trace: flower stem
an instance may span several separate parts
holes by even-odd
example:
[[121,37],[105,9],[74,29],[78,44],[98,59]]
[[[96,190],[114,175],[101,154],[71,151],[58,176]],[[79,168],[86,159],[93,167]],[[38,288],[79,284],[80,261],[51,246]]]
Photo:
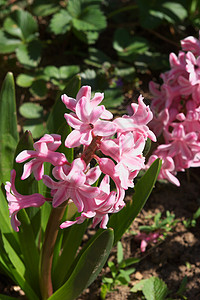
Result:
[[40,288],[42,296],[42,299],[45,300],[49,298],[53,293],[53,288],[51,274],[52,265],[54,250],[55,245],[58,233],[59,227],[60,224],[66,208],[66,202],[64,203],[65,204],[58,207],[52,209],[48,222],[45,233],[44,243],[43,244],[40,263]]
[[98,143],[100,142],[101,138],[102,137],[97,136],[95,137],[93,137],[93,139],[89,146],[86,149],[83,153],[81,157],[85,162],[87,166],[89,164],[93,156],[93,155],[97,149],[98,147]]

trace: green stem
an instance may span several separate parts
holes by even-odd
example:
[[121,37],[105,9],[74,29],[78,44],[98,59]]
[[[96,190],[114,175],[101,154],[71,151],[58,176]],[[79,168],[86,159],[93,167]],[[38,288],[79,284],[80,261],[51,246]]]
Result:
[[50,215],[45,233],[45,237],[42,249],[40,264],[40,290],[41,288],[42,299],[45,300],[49,298],[53,293],[53,288],[51,274],[52,265],[54,250],[55,245],[58,233],[59,227],[60,224],[66,208],[66,201],[63,205],[56,208],[52,208],[51,214]]
[[138,8],[138,5],[127,5],[129,6],[125,6],[114,11],[110,13],[107,17],[108,19],[120,13],[136,9]]

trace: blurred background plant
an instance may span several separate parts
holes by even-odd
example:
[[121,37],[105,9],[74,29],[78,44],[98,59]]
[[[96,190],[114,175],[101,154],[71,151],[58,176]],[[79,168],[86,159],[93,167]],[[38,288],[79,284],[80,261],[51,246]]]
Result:
[[138,1],[110,0],[73,0],[67,1],[51,0],[47,2],[43,0],[12,0],[8,1],[0,0],[0,60],[3,70],[0,80],[4,78],[7,71],[13,71],[18,86],[17,90],[22,91],[21,86],[26,91],[17,98],[19,107],[25,102],[38,103],[37,107],[32,105],[33,111],[37,110],[40,104],[43,109],[43,116],[37,117],[29,115],[28,119],[23,107],[20,111],[22,117],[22,127],[33,129],[33,136],[38,139],[42,124],[46,121],[45,116],[54,102],[58,90],[63,89],[70,78],[77,73],[81,74],[82,84],[90,84],[94,90],[105,91],[106,106],[116,112],[120,107],[123,112],[122,104],[124,100],[128,103],[133,94],[139,94],[138,90],[147,89],[148,83],[153,76],[158,77],[159,73],[165,71],[169,68],[168,58],[169,52],[173,49],[179,50],[179,40],[190,34],[197,34],[199,23],[199,2],[192,0],[175,1],[159,0],[152,1],[144,0]]

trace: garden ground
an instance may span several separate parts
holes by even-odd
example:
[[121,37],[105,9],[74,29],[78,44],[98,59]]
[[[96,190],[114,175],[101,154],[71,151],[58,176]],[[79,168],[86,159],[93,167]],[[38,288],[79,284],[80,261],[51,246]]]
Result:
[[[181,182],[181,186],[179,188],[170,184],[157,183],[153,191],[144,208],[133,223],[129,231],[122,237],[122,242],[125,258],[132,257],[137,257],[141,259],[139,263],[135,264],[136,271],[131,276],[131,281],[129,286],[117,286],[115,291],[108,293],[106,299],[112,300],[113,299],[117,300],[134,299],[145,299],[139,294],[131,293],[129,289],[142,279],[150,278],[152,276],[157,276],[165,282],[172,293],[169,295],[174,299],[191,299],[196,300],[200,299],[200,240],[199,221],[198,219],[195,227],[187,228],[182,224],[184,220],[192,219],[192,217],[200,205],[200,169],[191,169],[188,173],[179,174],[179,178]],[[148,246],[146,252],[140,253],[139,243],[136,241],[132,232],[138,232],[138,226],[143,225],[152,225],[152,219],[148,216],[154,216],[161,211],[163,218],[167,210],[174,214],[178,221],[174,228],[169,232],[164,240]],[[95,300],[99,299],[101,282],[98,278],[77,300]],[[175,295],[180,286],[181,282],[186,275],[187,277],[186,291],[183,293],[186,298],[178,297]],[[116,259],[116,247],[112,252],[110,259]],[[109,268],[107,266],[102,273],[109,277]]]
[[[183,222],[193,218],[192,217],[200,205],[200,169],[192,169],[187,173],[178,174],[181,182],[181,186],[177,187],[170,184],[166,184],[157,182],[155,187],[143,210],[135,220],[126,234],[122,237],[122,242],[125,258],[132,257],[140,258],[140,262],[133,266],[137,269],[131,276],[131,280],[128,286],[116,286],[115,290],[107,294],[106,299],[111,300],[142,299],[142,293],[137,294],[130,292],[131,287],[142,279],[150,278],[152,276],[157,276],[165,282],[171,292],[170,297],[173,299],[189,299],[196,300],[200,299],[200,232],[199,230],[200,220],[198,219],[195,227],[186,228]],[[152,225],[153,221],[153,216],[160,212],[162,213],[162,218],[164,218],[167,210],[175,215],[175,220],[178,221],[171,231],[167,233],[167,237],[163,240],[153,244],[148,245],[146,252],[141,253],[139,242],[135,240],[133,232],[138,232],[139,225]],[[77,300],[95,300],[100,299],[101,278],[102,274],[110,277],[109,268],[105,266],[102,272],[94,283],[88,288],[84,292]],[[14,296],[18,299],[26,299],[19,287],[12,284],[9,279],[1,275],[0,280],[0,293]],[[183,294],[185,298],[176,295],[182,281],[185,276],[187,276],[186,290]],[[111,261],[116,259],[116,248],[114,247],[110,257]],[[88,235],[93,234],[93,230],[89,229]],[[127,201],[130,199],[128,195]]]

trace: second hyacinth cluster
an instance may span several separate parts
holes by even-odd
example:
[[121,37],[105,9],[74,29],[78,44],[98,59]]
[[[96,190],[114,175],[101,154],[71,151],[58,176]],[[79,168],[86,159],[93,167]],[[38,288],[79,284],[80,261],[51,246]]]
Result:
[[159,141],[159,145],[150,158],[148,164],[149,165],[158,157],[162,159],[162,167],[158,178],[168,180],[179,187],[180,183],[176,176],[177,172],[184,171],[189,167],[200,167],[200,41],[194,37],[190,36],[181,41],[182,50],[177,55],[171,52],[169,59],[171,69],[161,75],[163,82],[161,85],[150,81],[150,91],[154,95],[150,106],[154,114],[154,117],[150,124],[150,128],[154,131]]

